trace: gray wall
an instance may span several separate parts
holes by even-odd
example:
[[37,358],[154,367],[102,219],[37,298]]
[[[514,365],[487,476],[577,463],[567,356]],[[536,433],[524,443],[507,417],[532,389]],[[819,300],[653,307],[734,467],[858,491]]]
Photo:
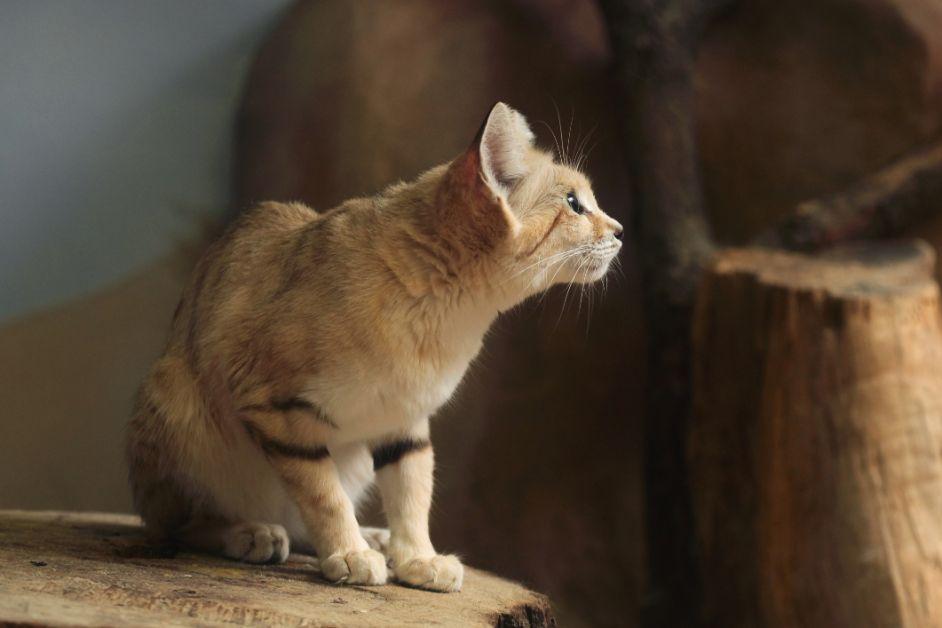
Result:
[[0,322],[89,293],[125,276],[164,255],[199,227],[201,215],[225,212],[229,190],[228,171],[233,117],[252,52],[287,2],[283,0],[162,0],[153,2],[112,0],[4,0],[0,8]]

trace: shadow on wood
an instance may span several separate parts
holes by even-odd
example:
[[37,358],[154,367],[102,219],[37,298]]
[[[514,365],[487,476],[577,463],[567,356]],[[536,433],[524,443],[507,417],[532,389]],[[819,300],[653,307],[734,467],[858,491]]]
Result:
[[113,514],[0,511],[0,624],[19,623],[34,625],[134,625],[138,626],[238,624],[277,626],[336,626],[445,625],[517,627],[556,626],[547,599],[516,584],[467,567],[462,593],[442,594],[389,585],[381,587],[337,586],[323,582],[312,563],[291,560],[283,565],[258,566],[180,552],[173,548],[146,544],[137,517]]

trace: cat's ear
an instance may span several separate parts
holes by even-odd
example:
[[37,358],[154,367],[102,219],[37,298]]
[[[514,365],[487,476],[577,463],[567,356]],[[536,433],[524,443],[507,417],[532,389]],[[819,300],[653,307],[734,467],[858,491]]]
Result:
[[479,152],[482,174],[486,182],[499,193],[504,193],[518,180],[527,174],[527,153],[533,147],[534,135],[523,115],[502,102],[498,102],[492,108],[479,131],[472,148]]
[[497,103],[490,111],[470,147],[451,164],[447,171],[437,204],[441,228],[460,234],[463,241],[481,249],[489,249],[517,236],[521,228],[520,222],[510,209],[507,198],[509,189],[515,181],[526,174],[526,154],[533,141],[533,135],[522,115],[502,103]]

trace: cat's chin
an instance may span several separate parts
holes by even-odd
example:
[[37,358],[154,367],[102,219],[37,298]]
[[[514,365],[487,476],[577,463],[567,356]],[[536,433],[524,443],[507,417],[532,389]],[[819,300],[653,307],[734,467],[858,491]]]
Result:
[[591,263],[577,279],[578,282],[584,284],[590,284],[600,280],[607,274],[614,256],[610,256]]

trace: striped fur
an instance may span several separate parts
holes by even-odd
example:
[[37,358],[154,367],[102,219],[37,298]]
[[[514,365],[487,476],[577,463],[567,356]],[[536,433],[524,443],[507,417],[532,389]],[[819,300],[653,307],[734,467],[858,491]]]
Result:
[[[533,135],[522,115],[500,103],[490,113],[470,148],[451,162],[428,171],[413,182],[396,184],[372,198],[352,199],[322,214],[298,203],[266,203],[242,215],[199,261],[174,316],[167,348],[143,382],[128,432],[127,452],[135,504],[153,535],[173,537],[195,548],[250,562],[283,561],[289,546],[318,553],[325,578],[352,584],[377,584],[387,581],[387,560],[395,580],[443,592],[460,589],[463,570],[457,558],[437,554],[427,533],[434,462],[427,419],[452,396],[496,314],[557,283],[596,281],[604,275],[620,246],[621,226],[599,210],[587,178],[533,146]],[[372,482],[378,483],[389,522],[388,543],[360,532],[354,511],[358,501]],[[575,193],[585,211],[575,212],[565,198]]]
[[403,439],[384,444],[372,450],[373,467],[375,472],[388,465],[398,463],[402,457],[412,452],[430,447],[431,443],[426,439]]

